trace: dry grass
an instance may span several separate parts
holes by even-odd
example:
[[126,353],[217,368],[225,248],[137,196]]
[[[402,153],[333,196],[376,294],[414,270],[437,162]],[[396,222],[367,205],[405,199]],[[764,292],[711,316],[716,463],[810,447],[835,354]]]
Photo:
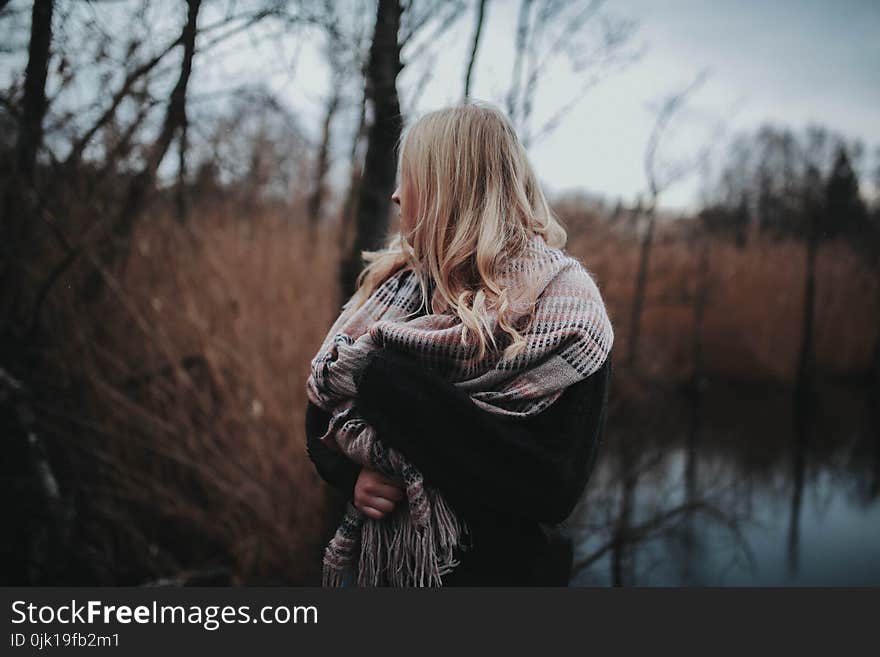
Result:
[[[77,338],[65,356],[87,388],[81,392],[88,405],[80,411],[82,452],[96,459],[101,476],[87,483],[99,526],[91,540],[100,540],[112,581],[126,575],[116,567],[132,560],[156,577],[190,569],[217,567],[231,570],[238,581],[316,582],[323,543],[337,520],[325,487],[306,456],[304,431],[305,389],[309,361],[337,311],[334,290],[336,249],[330,244],[316,250],[306,243],[305,231],[282,216],[265,216],[247,224],[217,211],[194,220],[187,229],[159,216],[142,222],[124,280],[112,286],[96,322],[76,322]],[[61,314],[85,314],[84,307],[67,308]],[[134,553],[118,554],[120,545]],[[144,527],[143,515],[154,516]]]
[[[707,284],[702,339],[706,373],[716,377],[791,384],[794,380],[802,335],[805,264],[805,245],[800,242],[757,239],[743,249],[722,240],[710,238],[708,281],[702,281],[698,274],[700,242],[667,235],[660,231],[651,251],[638,366],[639,370],[650,377],[674,383],[687,379],[693,367],[694,299],[700,285]],[[817,367],[831,375],[863,374],[869,367],[872,351],[880,330],[880,277],[843,242],[824,242],[818,254],[815,323]],[[589,215],[564,215],[564,219],[588,224],[575,232],[567,248],[595,274],[615,327],[615,350],[622,355],[626,350],[638,257],[638,242],[634,236],[619,233],[597,217]]]

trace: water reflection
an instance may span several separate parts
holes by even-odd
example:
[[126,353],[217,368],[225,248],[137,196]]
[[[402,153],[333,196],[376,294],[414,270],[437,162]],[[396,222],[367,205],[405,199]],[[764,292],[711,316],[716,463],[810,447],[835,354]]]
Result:
[[718,382],[695,396],[692,392],[640,385],[614,396],[628,400],[613,404],[600,460],[583,499],[565,525],[576,541],[572,586],[880,585],[880,441],[875,390],[855,383],[822,384],[810,405],[807,423],[798,420],[790,389]]

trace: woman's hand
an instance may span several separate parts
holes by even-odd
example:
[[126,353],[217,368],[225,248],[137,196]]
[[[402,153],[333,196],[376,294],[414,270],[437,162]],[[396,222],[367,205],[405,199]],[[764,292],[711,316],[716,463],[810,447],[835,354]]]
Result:
[[402,481],[387,477],[377,471],[365,467],[361,470],[354,489],[354,506],[368,517],[375,519],[382,519],[395,508],[396,503],[404,498],[404,485]]

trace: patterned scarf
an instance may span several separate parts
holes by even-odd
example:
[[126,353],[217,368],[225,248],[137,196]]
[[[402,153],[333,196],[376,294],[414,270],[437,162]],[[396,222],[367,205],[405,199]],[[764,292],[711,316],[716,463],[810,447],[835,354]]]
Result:
[[498,324],[496,311],[489,307],[487,333],[494,335],[496,347],[489,346],[481,359],[477,340],[454,312],[424,313],[419,278],[408,265],[387,277],[355,312],[347,301],[312,361],[307,390],[310,401],[332,415],[322,442],[360,464],[404,481],[407,504],[399,504],[380,521],[364,516],[349,500],[343,521],[324,552],[323,586],[341,586],[348,580],[360,586],[442,586],[441,578],[460,563],[454,551],[473,548],[471,532],[438,491],[426,485],[420,472],[397,450],[385,447],[374,429],[359,414],[355,402],[358,377],[374,349],[389,348],[405,354],[468,393],[473,403],[491,413],[523,417],[538,413],[559,398],[566,388],[598,370],[611,350],[614,333],[598,288],[590,274],[576,258],[546,244],[542,236],[535,234],[522,255],[508,260],[498,277],[519,320],[513,324],[526,340],[527,347],[516,356],[504,358],[502,352],[512,339]]

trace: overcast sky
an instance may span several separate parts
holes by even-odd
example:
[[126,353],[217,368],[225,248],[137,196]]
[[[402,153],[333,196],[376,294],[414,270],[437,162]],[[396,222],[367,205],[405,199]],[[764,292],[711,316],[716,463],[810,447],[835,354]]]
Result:
[[[669,159],[691,156],[707,143],[722,143],[716,135],[720,125],[729,132],[748,129],[768,120],[800,129],[814,120],[852,137],[861,137],[869,147],[880,145],[880,1],[773,0],[703,1],[691,0],[612,0],[605,5],[612,14],[639,20],[632,46],[644,49],[641,59],[621,71],[610,73],[580,101],[557,131],[530,151],[540,177],[551,190],[578,188],[628,200],[646,187],[642,163],[645,144],[654,121],[651,107],[668,94],[685,88],[705,66],[711,70],[707,81],[695,91],[662,146]],[[474,95],[490,99],[502,98],[510,77],[511,43],[518,1],[495,0],[490,4],[487,35],[480,52]],[[419,106],[425,110],[455,101],[460,93],[463,56],[448,56],[437,64],[436,73]],[[563,69],[542,78],[537,112],[564,104],[577,86],[577,79]],[[700,179],[696,175],[670,188],[664,200],[667,206],[685,206],[695,201]],[[465,36],[470,27],[465,21],[462,26]]]
[[[611,16],[638,21],[627,51],[642,51],[642,58],[620,70],[612,69],[582,97],[556,131],[530,148],[531,158],[545,186],[552,192],[580,189],[629,202],[646,187],[642,161],[657,104],[665,97],[686,88],[704,68],[710,77],[692,94],[661,143],[661,153],[670,160],[691,157],[708,144],[720,149],[729,135],[769,121],[801,131],[810,121],[820,123],[851,138],[861,138],[871,153],[880,143],[880,0],[608,0],[602,10]],[[265,81],[287,100],[313,136],[320,134],[321,106],[327,92],[327,67],[315,45],[317,36],[310,41],[297,37],[293,63],[264,49],[261,54],[224,60],[222,68],[201,78],[206,87],[223,88],[242,81]],[[436,59],[415,61],[404,69],[398,82],[406,102],[427,64],[432,74],[416,106],[407,108],[407,118],[460,100],[465,59],[473,23],[470,9],[463,19],[435,45]],[[519,0],[491,0],[473,84],[473,96],[501,104],[510,83],[513,39]],[[571,71],[562,58],[540,81],[535,111],[538,124],[573,97],[584,79]],[[683,208],[696,203],[701,179],[696,174],[668,189],[661,200],[662,206]],[[343,180],[347,139],[343,133],[336,143],[335,179]]]

